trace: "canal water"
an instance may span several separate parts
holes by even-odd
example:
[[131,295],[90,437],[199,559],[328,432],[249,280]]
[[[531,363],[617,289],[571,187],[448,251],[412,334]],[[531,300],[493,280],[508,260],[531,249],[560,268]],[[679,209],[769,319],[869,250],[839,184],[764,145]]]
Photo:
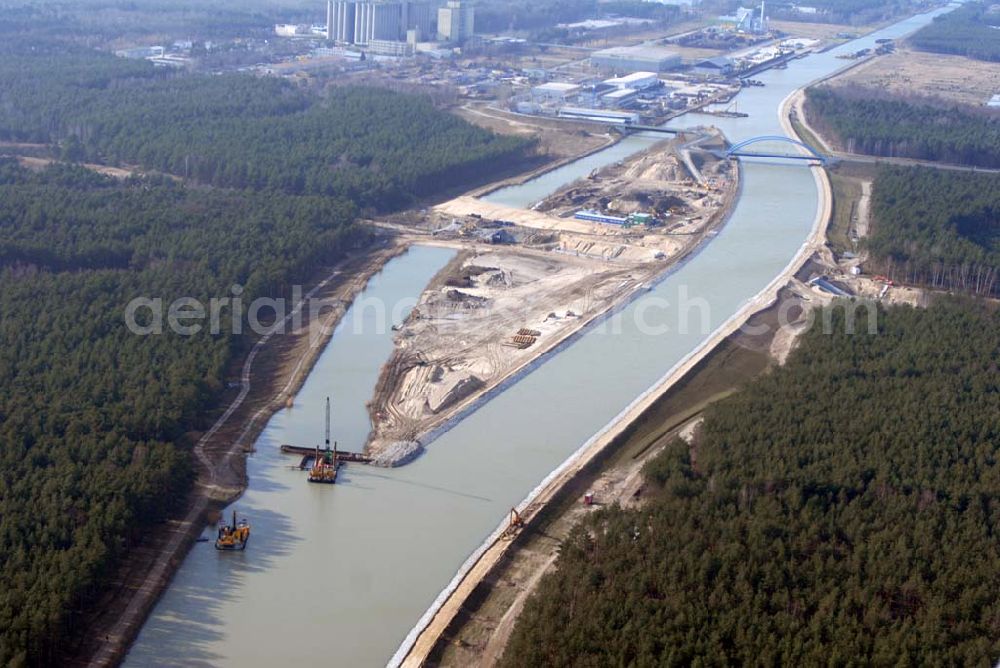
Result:
[[[347,314],[292,407],[276,414],[258,440],[257,453],[248,461],[249,489],[235,507],[253,523],[253,537],[245,553],[217,554],[210,544],[196,544],[150,617],[126,659],[126,666],[165,666],[383,665],[463,562],[519,501],[558,465],[765,286],[786,266],[806,237],[817,212],[817,192],[811,172],[801,164],[745,162],[741,196],[727,224],[712,242],[641,298],[583,336],[433,442],[423,456],[404,468],[388,470],[348,465],[335,487],[308,485],[302,472],[288,468],[297,462],[277,453],[280,443],[314,444],[322,438],[325,396],[333,398],[335,436],[344,448],[359,449],[369,430],[365,409],[380,367],[391,351],[391,332],[362,326],[375,317],[374,299],[390,305],[416,297],[433,274],[452,257],[448,250],[416,247],[388,264]],[[877,38],[901,36],[932,20],[931,14],[911,18],[836,50],[790,62],[788,69],[760,74],[765,87],[746,89],[738,97],[743,120],[691,114],[676,121],[678,126],[715,124],[732,140],[781,133],[777,108],[788,93],[846,65],[836,54],[871,46]],[[618,146],[489,197],[516,206],[529,206],[564,184],[659,138],[633,136]]]

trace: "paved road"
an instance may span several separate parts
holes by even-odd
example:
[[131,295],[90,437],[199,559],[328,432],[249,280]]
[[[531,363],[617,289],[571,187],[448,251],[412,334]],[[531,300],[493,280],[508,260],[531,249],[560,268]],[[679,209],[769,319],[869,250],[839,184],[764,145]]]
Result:
[[882,164],[925,167],[945,170],[1000,174],[1000,169],[992,169],[966,165],[961,165],[932,161],[890,157],[880,157],[838,152],[833,152],[833,157],[842,162],[848,162],[874,164]]

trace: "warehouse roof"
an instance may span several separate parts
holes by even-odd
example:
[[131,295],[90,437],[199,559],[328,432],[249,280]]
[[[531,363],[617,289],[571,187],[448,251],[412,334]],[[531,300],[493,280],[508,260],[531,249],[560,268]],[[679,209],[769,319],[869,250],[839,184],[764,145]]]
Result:
[[537,86],[533,89],[540,91],[563,92],[570,92],[579,89],[580,85],[564,82],[548,82]]
[[678,53],[661,47],[642,45],[631,46],[615,47],[594,52],[591,57],[607,57],[640,58],[659,59],[663,60],[668,59],[679,59],[680,57]]
[[708,68],[725,69],[733,66],[733,61],[727,57],[721,56],[709,58],[700,61],[697,63],[697,67],[702,68]]
[[605,94],[601,97],[613,100],[625,98],[635,95],[638,91],[631,88],[620,88]]

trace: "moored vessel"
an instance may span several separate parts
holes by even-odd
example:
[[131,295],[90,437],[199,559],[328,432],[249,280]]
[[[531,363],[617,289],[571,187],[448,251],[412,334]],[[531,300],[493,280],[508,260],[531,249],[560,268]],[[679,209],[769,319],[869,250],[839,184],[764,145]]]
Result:
[[236,511],[233,509],[232,520],[231,524],[220,524],[215,542],[215,549],[222,551],[241,551],[245,549],[250,537],[250,525],[245,518],[237,522]]
[[309,470],[308,479],[310,483],[332,484],[336,482],[339,465],[337,457],[336,441],[331,451],[330,442],[330,400],[327,396],[326,411],[325,451],[321,451],[317,445],[312,468]]

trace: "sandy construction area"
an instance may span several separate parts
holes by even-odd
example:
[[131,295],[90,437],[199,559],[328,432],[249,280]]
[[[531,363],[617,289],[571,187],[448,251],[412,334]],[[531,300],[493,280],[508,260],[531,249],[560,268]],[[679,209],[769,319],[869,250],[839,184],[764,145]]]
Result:
[[[695,247],[722,222],[738,186],[734,164],[699,154],[702,186],[680,157],[675,142],[665,140],[644,153],[572,183],[542,203],[537,211],[501,206],[464,195],[428,211],[425,228],[438,231],[435,242],[456,247],[461,252],[425,290],[411,316],[398,328],[395,352],[383,370],[369,409],[374,424],[367,450],[383,464],[400,463],[418,449],[420,440],[610,309],[645,289],[649,283]],[[627,226],[596,223],[572,218],[582,207],[621,217],[631,213],[651,212],[660,224]],[[508,244],[490,244],[488,237],[497,229],[517,240]]]
[[[550,252],[484,246],[480,251],[466,251],[433,282],[399,332],[395,353],[385,368],[371,406],[374,429],[369,447],[377,454],[391,443],[416,440],[427,430],[453,414],[453,410],[535,359],[539,352],[564,339],[588,320],[637,289],[649,271],[638,271],[630,264],[610,265],[584,258]],[[531,331],[532,344],[521,349],[513,343],[520,330]]]

